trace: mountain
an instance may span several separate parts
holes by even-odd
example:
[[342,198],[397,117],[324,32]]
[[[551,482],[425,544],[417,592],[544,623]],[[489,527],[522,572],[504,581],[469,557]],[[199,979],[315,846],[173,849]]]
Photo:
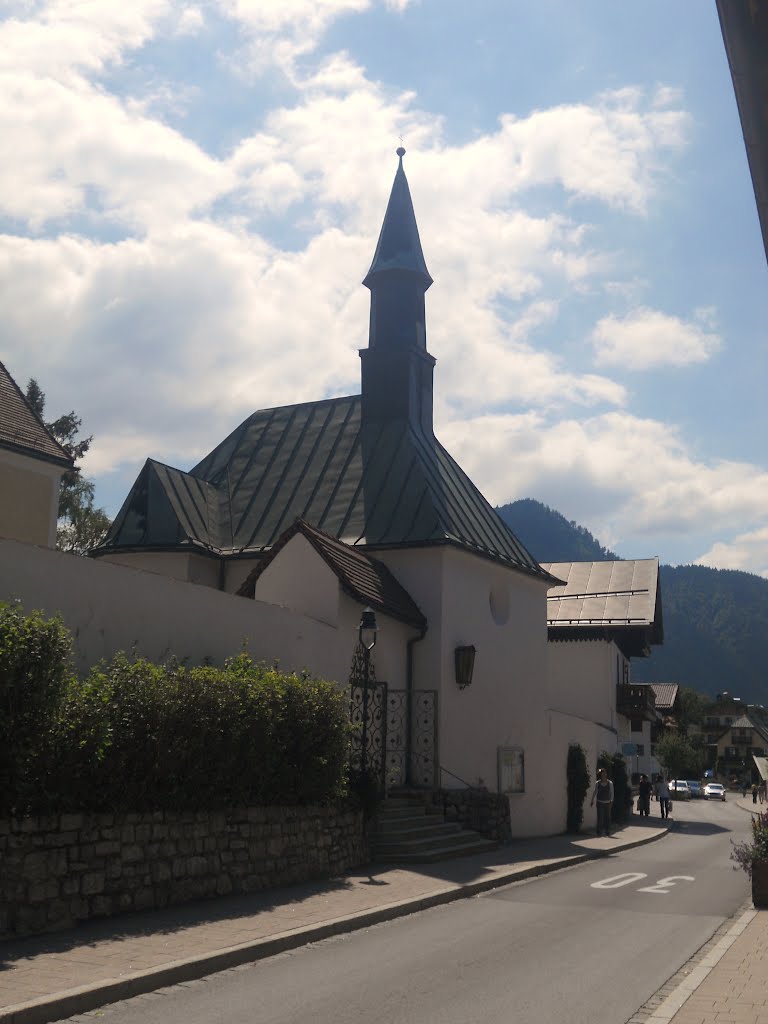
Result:
[[[765,663],[765,645],[768,638],[768,579],[741,571],[723,570],[694,565],[672,567],[663,564],[660,574],[665,640],[647,659],[633,659],[632,678],[639,682],[671,682],[689,686],[710,696],[727,691],[746,702],[768,704],[768,670]],[[578,561],[611,560],[618,557],[599,543],[586,529],[565,519],[561,514],[533,499],[524,499],[497,508],[498,513],[538,561]]]

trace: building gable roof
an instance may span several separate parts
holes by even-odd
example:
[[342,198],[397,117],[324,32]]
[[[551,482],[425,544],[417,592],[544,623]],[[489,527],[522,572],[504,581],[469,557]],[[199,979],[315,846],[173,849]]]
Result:
[[[97,554],[120,548],[175,546],[178,542],[199,544],[222,555],[268,551],[298,517],[345,544],[375,548],[452,544],[541,578],[550,579],[439,442],[405,421],[362,425],[359,395],[260,411],[253,414],[187,474],[150,461],[141,474]],[[167,517],[159,515],[144,474],[149,466],[161,480],[164,498],[173,510],[181,539],[175,541]]]
[[550,639],[572,639],[582,636],[602,636],[612,638],[628,657],[649,654],[649,645],[663,643],[663,624],[657,558],[639,560],[541,563],[542,568],[566,583],[549,589],[547,601],[547,617]]
[[0,447],[57,465],[67,469],[73,467],[74,461],[54,437],[35,412],[2,362],[0,362]]
[[303,536],[336,575],[343,590],[354,600],[363,606],[369,606],[391,617],[421,629],[426,628],[426,619],[414,601],[385,564],[374,558],[326,534],[300,519],[282,535],[270,551],[250,573],[237,592],[241,596],[254,597],[256,584],[260,576],[279,554],[282,549],[298,534]]

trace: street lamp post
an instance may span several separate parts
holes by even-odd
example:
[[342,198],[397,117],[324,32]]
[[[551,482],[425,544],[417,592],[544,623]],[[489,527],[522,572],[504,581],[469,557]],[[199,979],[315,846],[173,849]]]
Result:
[[358,631],[359,642],[363,650],[364,664],[362,718],[361,753],[361,776],[367,781],[367,736],[369,693],[370,663],[370,654],[376,643],[378,629],[374,611],[368,607],[363,610]]

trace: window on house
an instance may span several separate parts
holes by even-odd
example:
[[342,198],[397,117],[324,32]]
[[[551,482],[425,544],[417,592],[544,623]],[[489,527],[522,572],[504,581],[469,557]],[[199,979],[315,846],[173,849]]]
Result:
[[631,732],[643,732],[643,719],[633,718],[630,723]]
[[733,747],[726,747],[725,749],[724,756],[727,758],[732,759],[736,757],[736,749]]
[[638,756],[644,756],[644,744],[637,744],[636,747],[636,752]]

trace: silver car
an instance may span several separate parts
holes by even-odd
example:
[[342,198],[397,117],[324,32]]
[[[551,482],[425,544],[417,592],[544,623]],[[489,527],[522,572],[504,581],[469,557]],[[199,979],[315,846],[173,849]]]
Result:
[[709,782],[704,787],[704,797],[708,799],[718,799],[724,801],[726,800],[726,792],[725,788],[722,784],[714,782]]

